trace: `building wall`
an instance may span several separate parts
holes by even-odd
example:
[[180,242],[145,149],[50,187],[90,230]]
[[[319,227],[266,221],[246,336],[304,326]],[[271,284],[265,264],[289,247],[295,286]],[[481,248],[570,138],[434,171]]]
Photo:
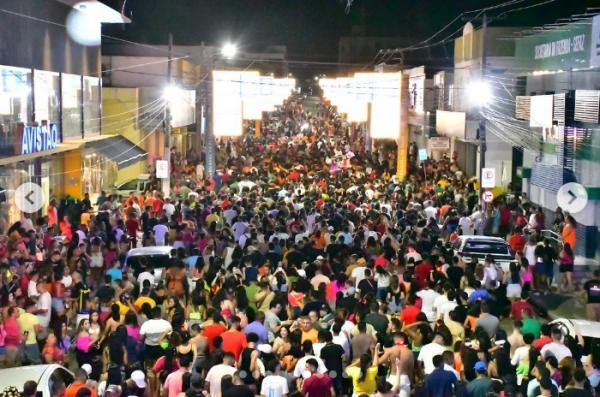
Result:
[[2,0],[1,5],[3,9],[56,23],[46,23],[16,15],[0,12],[0,65],[6,65],[83,75],[99,77],[101,59],[99,46],[84,47],[76,43],[69,38],[63,25],[72,8],[57,1],[51,0]]

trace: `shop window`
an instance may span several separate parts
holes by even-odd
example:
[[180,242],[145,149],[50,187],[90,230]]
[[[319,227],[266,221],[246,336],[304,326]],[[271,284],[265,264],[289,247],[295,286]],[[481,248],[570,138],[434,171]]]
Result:
[[84,76],[83,83],[83,95],[84,117],[84,136],[86,137],[98,135],[100,134],[100,79],[95,77]]
[[71,139],[82,139],[81,111],[82,99],[81,80],[81,76],[69,74],[62,74],[62,131],[63,141]]
[[35,117],[35,123],[46,122],[49,124],[58,124],[60,132],[60,77],[59,73],[36,70],[34,72],[34,95]]
[[31,70],[29,69],[0,66],[0,155],[5,156],[20,155],[21,143],[21,136],[22,126],[30,121],[32,113],[31,98]]

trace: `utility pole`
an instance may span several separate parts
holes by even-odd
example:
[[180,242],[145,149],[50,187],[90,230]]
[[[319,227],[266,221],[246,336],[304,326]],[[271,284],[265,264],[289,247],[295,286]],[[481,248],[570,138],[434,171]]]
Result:
[[[164,127],[165,135],[165,143],[163,160],[167,161],[168,167],[168,177],[162,179],[162,185],[163,199],[170,196],[171,173],[172,174],[170,153],[171,149],[171,135],[172,131],[171,120],[171,112],[170,105],[171,98],[165,97],[165,118],[164,122],[165,128]],[[167,87],[170,87],[171,83],[172,56],[173,38],[172,33],[169,33],[168,40],[168,52],[167,75]]]
[[[485,154],[487,149],[486,144],[486,125],[482,107],[484,104],[478,104],[479,122],[479,143],[480,147],[479,149],[480,153],[479,186],[479,200],[483,203],[482,197],[483,191],[482,185],[483,177],[483,170],[485,167]],[[486,61],[487,63],[486,44],[487,15],[484,10],[483,16],[481,34],[482,49],[480,71],[481,76],[480,77],[482,84],[487,84],[486,79]]]
[[205,103],[205,109],[206,119],[204,137],[205,176],[206,179],[213,177],[213,176],[216,171],[216,144],[213,132],[212,105],[212,72],[214,68],[212,56],[207,61],[207,56],[203,45],[202,56],[202,61],[207,67],[208,71],[203,82],[205,89],[203,95]]

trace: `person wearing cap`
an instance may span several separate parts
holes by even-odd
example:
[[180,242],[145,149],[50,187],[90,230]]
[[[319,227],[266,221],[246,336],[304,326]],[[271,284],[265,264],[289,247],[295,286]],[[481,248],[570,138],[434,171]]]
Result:
[[139,370],[136,370],[131,373],[130,377],[123,382],[120,387],[123,396],[149,397],[149,389],[146,382],[146,377],[143,371]]
[[[88,374],[85,369],[81,368],[75,371],[75,379],[73,383],[66,388],[64,395],[64,397],[76,397],[80,389],[84,388],[88,388],[87,383],[88,378]],[[90,391],[92,397],[97,397],[97,394],[95,388],[91,388]]]
[[468,383],[466,387],[467,397],[487,397],[489,392],[492,390],[492,386],[493,382],[487,375],[487,364],[483,361],[477,361],[474,366],[474,370],[476,373],[476,379]]

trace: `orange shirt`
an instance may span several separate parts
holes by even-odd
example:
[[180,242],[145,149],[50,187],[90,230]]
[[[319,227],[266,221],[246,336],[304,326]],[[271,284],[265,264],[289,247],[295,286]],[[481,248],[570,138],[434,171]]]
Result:
[[306,340],[310,340],[314,344],[318,342],[318,332],[316,329],[312,328],[308,331],[302,331],[302,335],[301,342],[302,343]]
[[222,349],[225,352],[229,352],[234,354],[236,362],[238,361],[242,351],[247,345],[246,336],[243,332],[235,330],[230,330],[225,332],[220,335],[223,338]]
[[208,346],[210,352],[214,351],[214,347],[213,342],[216,337],[222,334],[227,330],[225,326],[221,324],[213,324],[204,327],[203,334],[207,339]]
[[[64,394],[64,397],[75,397],[79,389],[84,388],[82,387],[87,387],[85,383],[80,383],[76,381],[67,387]],[[94,388],[89,388],[91,391],[91,397],[98,397]]]
[[576,240],[576,230],[568,223],[566,223],[562,230],[561,235],[564,244],[565,243],[569,243],[570,247],[574,252]]

